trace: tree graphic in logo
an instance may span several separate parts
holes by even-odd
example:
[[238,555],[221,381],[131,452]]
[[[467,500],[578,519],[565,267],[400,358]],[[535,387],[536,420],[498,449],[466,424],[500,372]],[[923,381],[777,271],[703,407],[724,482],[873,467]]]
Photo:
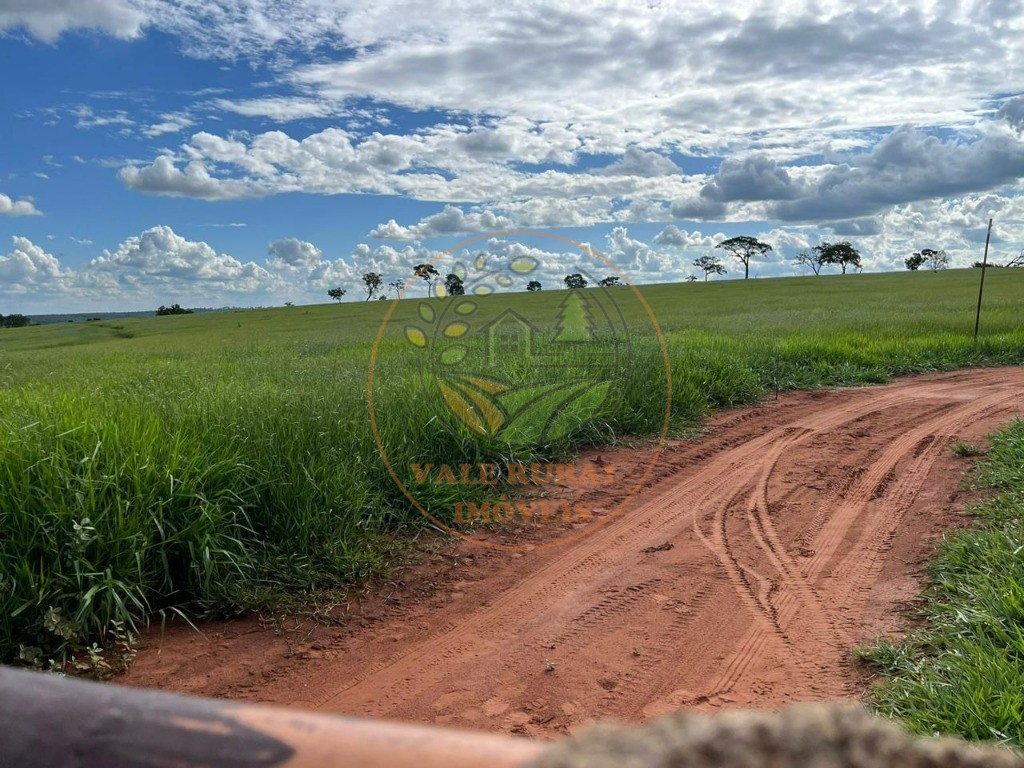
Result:
[[558,323],[554,340],[557,343],[584,343],[592,341],[592,317],[586,304],[577,290],[571,290],[562,304],[558,317]]
[[601,288],[567,290],[558,305],[537,296],[518,309],[513,298],[529,294],[511,294],[503,298],[508,305],[483,308],[480,298],[495,293],[495,287],[526,289],[526,278],[540,266],[534,259],[518,258],[505,263],[480,254],[468,268],[459,263],[451,272],[461,280],[466,292],[418,303],[418,321],[404,328],[407,341],[424,354],[421,359],[424,387],[438,395],[447,412],[446,425],[459,431],[467,431],[476,438],[516,447],[549,443],[565,437],[614,404],[615,385],[628,362],[629,348],[625,325],[609,291]]

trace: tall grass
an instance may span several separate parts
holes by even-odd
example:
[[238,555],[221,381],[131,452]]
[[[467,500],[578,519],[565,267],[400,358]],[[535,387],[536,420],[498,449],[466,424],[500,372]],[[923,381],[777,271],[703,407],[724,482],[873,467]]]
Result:
[[[385,567],[407,531],[423,524],[379,458],[367,406],[367,378],[374,337],[386,307],[382,304],[302,307],[28,328],[0,333],[0,660],[50,657],[104,636],[119,622],[138,622],[159,609],[176,608],[190,615],[226,613],[265,606],[281,595],[351,583]],[[894,374],[1024,362],[1024,335],[1018,310],[1024,301],[1024,272],[991,276],[984,339],[975,346],[969,337],[975,273],[939,275],[860,276],[647,287],[643,291],[664,330],[672,377],[672,429],[684,429],[717,408],[754,401],[773,390],[882,382]],[[624,300],[623,313],[632,329],[632,360],[621,376],[615,407],[597,412],[562,439],[514,447],[469,440],[457,430],[441,428],[424,392],[418,359],[402,338],[402,328],[417,317],[418,300],[400,302],[381,346],[374,388],[378,432],[392,464],[555,459],[579,445],[659,432],[664,421],[667,374],[660,344],[639,305]],[[497,296],[479,301],[492,316],[511,306],[527,313],[549,309],[564,291]],[[429,486],[417,495],[430,512],[441,513],[473,489]]]
[[998,490],[998,495],[975,510],[979,522],[975,528],[946,536],[932,565],[923,615],[924,627],[903,641],[878,643],[862,654],[880,667],[886,678],[875,690],[876,706],[881,712],[901,720],[918,733],[947,733],[977,740],[993,740],[1024,747],[1024,421],[1018,419],[993,437],[989,455],[979,463],[976,479],[981,486]]

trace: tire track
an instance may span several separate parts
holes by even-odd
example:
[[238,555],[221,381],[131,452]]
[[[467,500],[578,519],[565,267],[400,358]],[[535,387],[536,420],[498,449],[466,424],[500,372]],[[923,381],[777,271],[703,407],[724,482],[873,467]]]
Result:
[[[460,569],[451,599],[436,591],[427,601],[408,593],[360,627],[323,628],[322,650],[286,657],[266,650],[266,633],[243,633],[234,646],[221,640],[197,650],[192,633],[176,653],[169,637],[148,683],[201,694],[210,693],[352,713],[538,735],[554,733],[596,716],[635,719],[680,706],[757,705],[855,694],[859,682],[850,669],[849,650],[898,598],[881,580],[899,578],[905,584],[936,525],[928,494],[955,492],[963,463],[952,459],[946,446],[955,435],[975,439],[1024,405],[1024,369],[1002,367],[902,379],[890,386],[785,394],[776,402],[723,414],[701,442],[681,441],[665,453],[654,483],[607,523],[561,549],[540,550],[517,556],[495,553],[472,558],[472,570]],[[131,676],[146,668],[148,654],[142,653]],[[601,450],[615,464],[615,449]]]
[[[735,486],[737,475],[757,473],[757,457],[765,454],[780,439],[787,443],[808,432],[806,428],[783,428],[781,437],[774,431],[743,444],[713,459],[710,464],[695,476],[681,479],[674,487],[660,494],[628,516],[631,524],[623,530],[620,520],[580,540],[579,544],[453,629],[436,635],[418,647],[396,655],[374,670],[361,673],[342,687],[317,700],[317,708],[326,707],[339,696],[356,697],[375,712],[398,704],[413,695],[409,681],[415,677],[425,685],[435,684],[449,673],[445,665],[431,663],[431,659],[445,659],[469,652],[497,635],[508,634],[503,628],[520,617],[535,615],[556,582],[565,591],[576,588],[615,564],[607,551],[627,546],[638,549],[662,534],[661,529],[670,522],[679,523],[674,511],[685,505],[692,511],[710,503],[717,492]],[[860,403],[841,408],[831,421],[854,419],[872,410],[871,403]],[[384,671],[401,679],[400,690],[386,690],[380,702],[382,688],[372,680]],[[762,593],[768,592],[768,581],[751,568],[739,568],[739,581],[749,584],[746,574],[762,584]],[[812,423],[827,423],[830,419],[812,419]],[[769,616],[774,610],[765,602]],[[466,636],[475,640],[466,646]]]
[[[818,577],[837,552],[847,533],[874,495],[879,484],[892,475],[898,462],[910,454],[914,460],[898,482],[897,491],[886,496],[890,502],[877,517],[871,531],[858,542],[842,560],[851,566],[843,571],[843,587],[833,616],[825,612],[827,623],[835,628],[841,613],[849,613],[849,595],[862,590],[887,550],[886,539],[898,525],[935,460],[945,447],[944,441],[937,439],[937,433],[952,436],[978,417],[1020,398],[1020,394],[1000,393],[984,397],[974,404],[944,408],[944,414],[898,437],[883,454],[856,483],[853,491],[830,519],[823,532],[821,547],[804,573],[785,569],[782,562],[778,561],[784,591],[793,594],[793,599],[782,601],[770,625],[782,643],[789,643],[788,629],[796,614],[797,597],[806,594],[810,581]],[[729,665],[718,679],[699,699],[707,700],[729,692],[754,660],[770,641],[765,626],[755,623]],[[809,628],[801,617],[800,631],[815,634],[813,622],[822,614],[816,614]],[[847,637],[847,632],[834,631],[834,639],[841,641]],[[777,454],[768,461],[773,469],[777,459]],[[767,553],[769,548],[765,542],[761,549]]]
[[[724,490],[731,500],[745,493],[758,473],[761,459],[815,433],[855,420],[878,409],[877,401],[861,400],[822,414],[813,414],[747,442],[711,459],[710,463],[691,477],[684,477],[628,515],[584,538],[568,551],[451,630],[435,636],[371,672],[366,672],[316,701],[317,708],[328,707],[339,697],[360,702],[374,713],[386,712],[413,697],[417,686],[434,686],[451,673],[447,664],[433,662],[473,653],[475,649],[485,649],[498,637],[512,633],[506,628],[521,621],[521,617],[536,616],[545,604],[559,596],[553,585],[558,584],[561,594],[578,591],[593,580],[594,575],[614,568],[615,563],[609,552],[625,548],[638,549],[664,533],[661,529],[670,524],[681,530],[676,510],[686,508],[692,517],[694,510],[713,506],[720,511],[724,508],[716,502]],[[773,582],[753,567],[734,563],[726,537],[724,514],[717,514],[718,539],[710,547],[719,554],[730,580],[739,584],[754,615],[763,616],[785,644],[789,642],[779,624],[775,608],[768,599]],[[374,680],[383,673],[397,678],[402,685],[383,687]],[[905,395],[897,394],[885,398],[886,403],[895,407],[906,401]],[[628,517],[629,527],[621,525]]]

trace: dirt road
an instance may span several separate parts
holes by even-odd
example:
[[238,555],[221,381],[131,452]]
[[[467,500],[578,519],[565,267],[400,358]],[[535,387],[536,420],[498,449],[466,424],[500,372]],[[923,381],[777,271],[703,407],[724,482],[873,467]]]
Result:
[[385,587],[349,605],[343,626],[306,624],[275,633],[250,620],[215,625],[204,639],[183,627],[149,639],[126,683],[370,716],[537,735],[555,734],[590,719],[639,720],[682,707],[769,706],[788,701],[860,696],[865,681],[850,659],[856,643],[901,628],[903,613],[917,592],[921,562],[935,537],[964,521],[962,475],[968,464],[948,450],[955,437],[976,440],[1024,409],[1024,368],[979,370],[904,379],[890,386],[788,394],[758,407],[722,412],[700,441],[676,441],[665,453],[650,484],[609,524],[563,547],[511,554],[465,544],[447,545]]

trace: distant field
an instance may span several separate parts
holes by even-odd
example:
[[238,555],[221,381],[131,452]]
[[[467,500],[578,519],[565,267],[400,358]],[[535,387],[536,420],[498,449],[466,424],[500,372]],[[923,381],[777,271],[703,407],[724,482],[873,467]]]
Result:
[[[65,323],[90,322],[98,320],[107,321],[116,321],[127,319],[145,318],[154,316],[156,310],[120,312],[90,312],[80,313],[46,314],[32,313],[30,317],[32,323],[38,325],[60,324]],[[214,312],[219,310],[203,308],[197,308],[192,311],[196,313]]]
[[[379,461],[367,411],[367,376],[374,339],[390,302],[367,302],[52,325],[0,331],[0,435],[0,660],[50,655],[102,636],[114,625],[172,605],[198,612],[222,613],[267,605],[284,592],[328,587],[368,576],[389,562],[405,528],[421,524]],[[1024,269],[989,272],[980,344],[972,344],[978,270],[948,272],[836,276],[649,286],[641,289],[664,333],[672,369],[672,427],[684,428],[718,407],[755,401],[776,386],[788,389],[880,382],[895,374],[1024,362]],[[441,456],[455,463],[510,455],[496,445],[478,449],[432,422],[412,348],[402,339],[405,328],[423,323],[422,304],[440,311],[441,299],[400,301],[383,340],[377,379],[387,411],[377,414],[389,454],[404,461]],[[628,288],[617,288],[623,324],[630,329],[631,361],[615,404],[576,426],[564,441],[516,446],[513,452],[538,461],[578,444],[658,431],[664,416],[664,368],[659,345],[642,306]],[[566,291],[480,297],[476,328],[510,308],[529,318],[557,317]]]

